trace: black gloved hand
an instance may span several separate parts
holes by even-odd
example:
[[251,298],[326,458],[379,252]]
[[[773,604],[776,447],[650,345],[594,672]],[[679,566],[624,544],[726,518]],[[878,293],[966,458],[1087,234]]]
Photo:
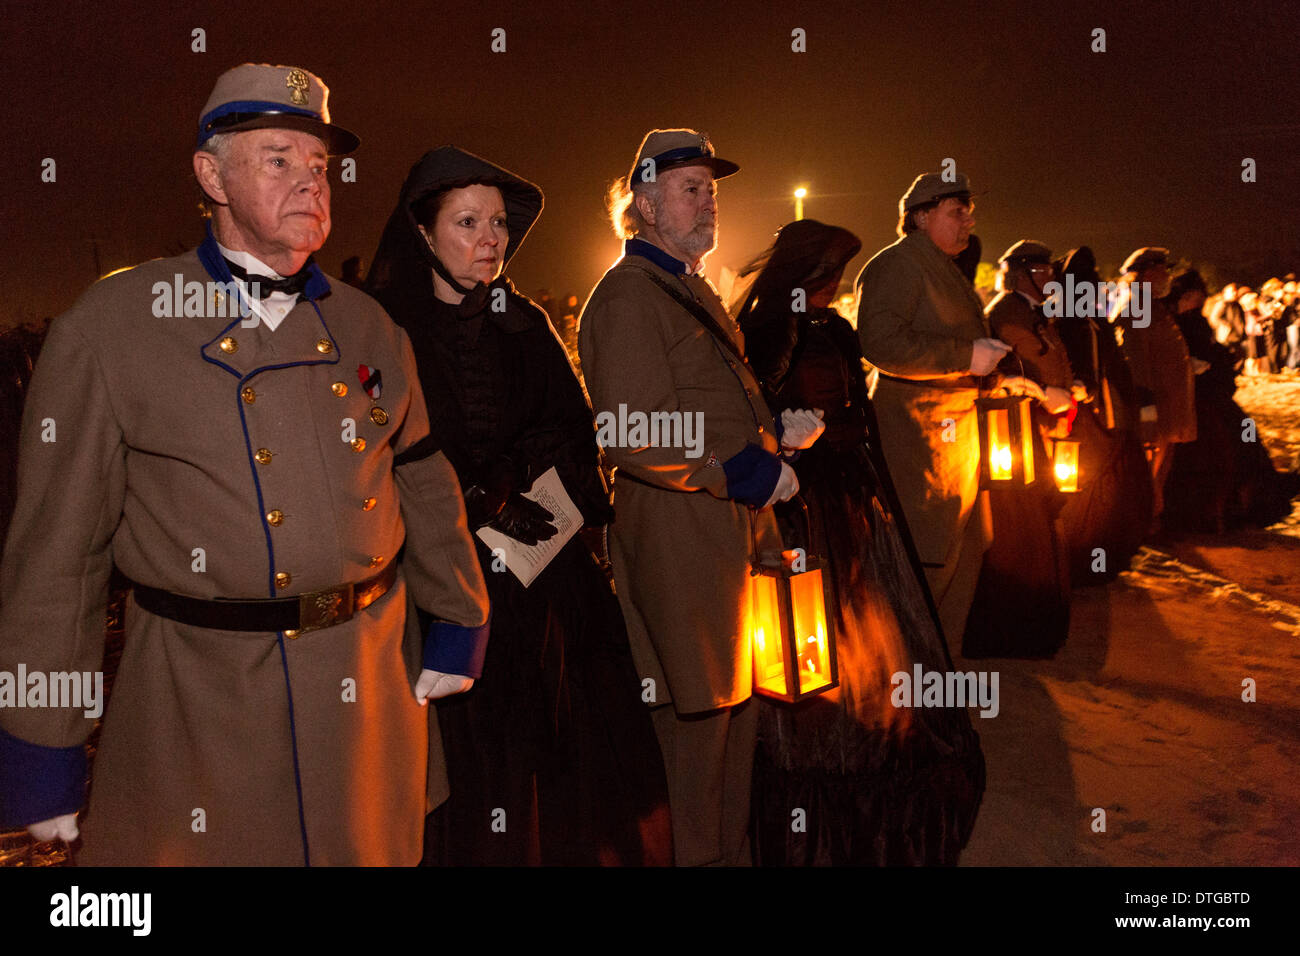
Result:
[[499,511],[489,524],[502,533],[526,545],[532,546],[553,536],[559,532],[550,522],[554,516],[549,510],[533,501],[515,493],[508,497]]
[[518,467],[507,456],[500,456],[483,469],[479,480],[464,490],[463,494],[470,528],[475,529],[489,523],[498,516],[520,482],[522,476]]

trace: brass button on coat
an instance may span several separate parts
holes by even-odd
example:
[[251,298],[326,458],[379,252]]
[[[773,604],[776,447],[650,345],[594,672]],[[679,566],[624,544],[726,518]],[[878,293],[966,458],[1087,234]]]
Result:
[[377,498],[372,497],[368,497],[363,500],[362,506],[362,510],[368,512],[372,510],[377,503]]
[[278,526],[282,524],[284,519],[284,513],[278,509],[275,509],[267,513],[266,518],[267,522],[273,526]]
[[297,630],[287,630],[283,632],[285,637],[292,639],[296,638],[299,633]]
[[375,568],[380,566],[384,563],[385,559],[383,556],[371,556],[369,563],[370,567]]
[[342,382],[335,382],[331,385],[331,389],[334,394],[339,397],[345,397],[348,393],[348,386]]
[[282,589],[287,588],[291,582],[291,575],[287,572],[277,572],[275,576],[275,583],[277,588]]
[[359,453],[364,451],[366,446],[365,440],[361,438],[357,438],[351,441],[351,446],[353,450]]
[[332,342],[327,339],[320,339],[316,344],[317,351],[323,354],[328,354],[332,352],[333,348]]
[[248,404],[254,403],[256,399],[256,391],[250,386],[242,389],[241,395],[244,402]]
[[370,412],[370,418],[374,424],[381,426],[386,425],[389,419],[388,413],[381,407],[375,405]]
[[272,454],[267,448],[260,448],[254,455],[255,460],[258,464],[265,465],[270,463],[272,459]]
[[227,336],[221,339],[219,343],[219,348],[228,354],[233,353],[238,350],[238,343],[233,337]]

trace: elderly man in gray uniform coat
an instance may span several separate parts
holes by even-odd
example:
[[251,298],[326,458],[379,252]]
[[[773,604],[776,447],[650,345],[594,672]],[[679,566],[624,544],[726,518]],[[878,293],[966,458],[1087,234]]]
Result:
[[704,257],[716,246],[716,180],[739,170],[735,164],[716,157],[707,138],[691,129],[653,130],[644,139],[633,167],[610,191],[614,228],[625,239],[624,256],[600,279],[582,313],[579,336],[582,365],[598,421],[603,417],[678,424],[669,434],[626,431],[626,440],[604,441],[607,460],[617,468],[610,548],[617,590],[665,759],[678,865],[747,863],[750,786],[756,737],[750,626],[750,558],[754,550],[780,550],[780,538],[769,506],[798,492],[794,470],[781,458],[786,451],[810,446],[825,427],[810,410],[788,411],[775,420],[743,355],[743,337],[708,280],[699,273]]
[[[201,115],[194,169],[213,216],[208,236],[196,250],[103,279],[53,323],[27,399],[21,440],[18,499],[0,573],[0,671],[47,676],[97,672],[102,665],[106,596],[114,564],[134,583],[123,653],[97,753],[82,862],[120,864],[415,864],[421,857],[423,819],[442,768],[429,754],[428,699],[468,687],[482,659],[488,602],[453,469],[432,444],[409,341],[373,300],[342,283],[330,283],[310,258],[330,231],[327,156],[354,150],[357,137],[329,122],[324,84],[302,69],[247,64],[223,73]],[[62,699],[35,706],[0,706],[0,825],[27,825],[37,838],[75,839],[85,783],[84,747],[94,716]],[[428,636],[411,631],[408,597],[440,619]]]

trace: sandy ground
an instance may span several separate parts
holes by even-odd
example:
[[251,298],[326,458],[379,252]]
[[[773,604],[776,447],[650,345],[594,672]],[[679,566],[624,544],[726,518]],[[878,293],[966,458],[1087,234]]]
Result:
[[[1141,553],[1132,570],[1110,585],[1075,591],[1070,640],[1053,661],[956,661],[961,669],[998,668],[1002,712],[992,720],[975,717],[988,764],[988,789],[963,865],[1300,865],[1300,502],[1289,519],[1265,530],[1159,541]],[[1256,421],[1277,466],[1295,468],[1300,455],[1300,379],[1271,376],[1242,383],[1236,398]],[[1255,681],[1256,703],[1243,702],[1243,680]],[[1097,808],[1105,810],[1105,831],[1094,830]]]
[[[990,720],[971,714],[982,739],[988,767],[988,787],[972,839],[963,858],[963,865],[1300,865],[1300,498],[1291,517],[1270,529],[1156,542],[1116,583],[1075,591],[1070,639],[1053,661],[956,661],[961,669],[998,669],[1001,713]],[[1241,382],[1237,399],[1255,420],[1278,467],[1300,466],[1300,378],[1271,376]],[[22,834],[0,834],[0,865],[60,865],[67,858],[51,844],[35,845]],[[1243,679],[1256,684],[1256,702],[1243,702]],[[1094,830],[1097,808],[1105,811],[1105,831]]]

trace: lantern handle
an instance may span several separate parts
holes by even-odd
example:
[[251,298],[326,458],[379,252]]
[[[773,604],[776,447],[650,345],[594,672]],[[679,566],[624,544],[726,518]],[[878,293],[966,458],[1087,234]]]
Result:
[[[755,513],[761,509],[751,505],[747,507],[749,521],[751,541],[751,575],[759,574],[757,567],[761,562],[761,554],[758,546],[755,519]],[[809,552],[813,549],[813,545],[810,512],[807,504],[800,493],[796,492],[787,503],[796,501],[802,510],[804,517],[807,543]]]

